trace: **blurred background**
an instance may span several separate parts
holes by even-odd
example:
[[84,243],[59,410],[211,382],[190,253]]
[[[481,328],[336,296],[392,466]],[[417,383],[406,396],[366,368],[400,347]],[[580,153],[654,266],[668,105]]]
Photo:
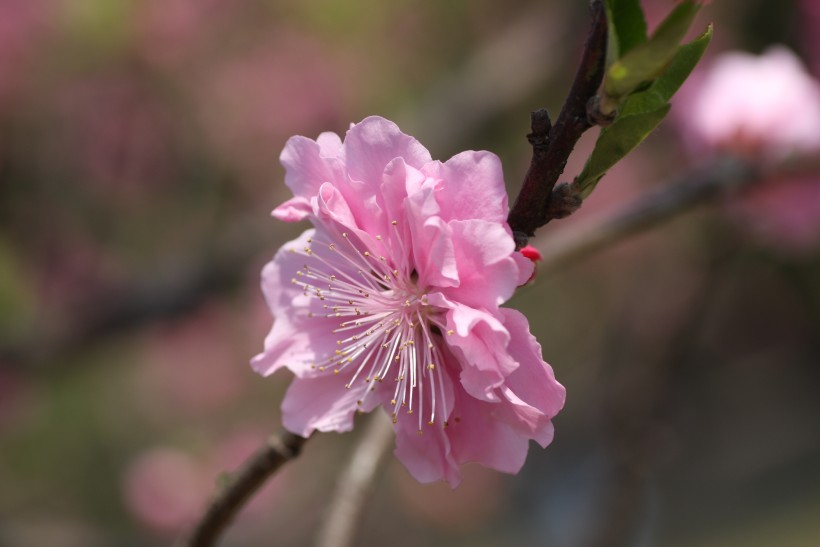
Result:
[[[246,363],[260,349],[271,322],[258,286],[258,272],[279,246],[307,227],[273,221],[268,212],[288,197],[278,156],[289,135],[344,130],[370,113],[392,118],[442,160],[463,149],[490,149],[501,156],[511,196],[516,194],[529,161],[529,112],[543,106],[557,113],[571,81],[588,23],[586,2],[461,0],[450,1],[208,0],[0,0],[0,546],[167,546],[201,510],[221,472],[238,464],[279,425],[279,402],[290,378],[286,373],[262,380]],[[567,406],[555,421],[557,438],[546,451],[533,444],[526,466],[517,477],[469,466],[460,488],[416,484],[395,460],[381,476],[363,522],[360,545],[715,546],[811,546],[820,538],[820,282],[820,229],[794,241],[735,213],[747,196],[731,195],[577,263],[545,271],[509,304],[526,312],[545,356],[568,391]],[[309,545],[360,430],[348,435],[316,435],[299,458],[273,480],[230,530],[223,545]],[[722,51],[739,49],[758,54],[776,42],[793,50],[815,77],[820,73],[820,9],[814,0],[716,0],[703,11],[695,30],[714,20],[716,32],[702,70]],[[533,244],[543,245],[709,159],[686,130],[687,109],[680,103],[659,131],[606,177],[579,214],[543,228]],[[787,224],[796,212],[791,206],[776,206],[759,197],[754,217]],[[577,173],[594,140],[594,132],[582,140],[564,178]],[[643,1],[652,25],[675,4],[671,0]],[[820,204],[817,191],[797,203]]]

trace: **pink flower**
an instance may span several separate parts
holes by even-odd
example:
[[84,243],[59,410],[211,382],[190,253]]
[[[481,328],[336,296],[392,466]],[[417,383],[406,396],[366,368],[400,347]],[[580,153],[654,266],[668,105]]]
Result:
[[820,84],[809,75],[799,59],[790,51],[782,47],[775,47],[758,56],[742,52],[724,53],[713,62],[709,70],[696,85],[696,89],[683,96],[689,99],[679,111],[685,117],[681,120],[693,137],[710,147],[751,156],[761,154],[768,158],[779,158],[791,154],[820,150]]
[[453,487],[461,481],[460,464],[471,460],[510,474],[520,470],[532,438],[545,447],[553,437],[552,417],[564,406],[565,390],[555,379],[521,313],[500,307],[533,272],[532,262],[516,251],[507,221],[507,201],[500,162],[491,152],[462,152],[444,163],[432,160],[427,149],[388,120],[373,116],[351,127],[343,141],[334,133],[324,133],[315,141],[302,137],[290,138],[280,158],[287,171],[285,181],[295,196],[275,209],[272,215],[287,222],[308,218],[315,226],[282,248],[263,270],[262,286],[275,320],[263,353],[252,359],[254,369],[266,376],[286,366],[296,375],[283,401],[283,422],[288,429],[305,437],[315,430],[343,432],[352,429],[354,413],[382,406],[393,416],[397,438],[396,454],[415,478],[424,483],[445,478]]
[[[694,80],[684,94],[681,122],[694,142],[716,152],[729,152],[751,162],[774,163],[795,156],[815,157],[820,151],[820,83],[807,73],[800,60],[791,51],[777,46],[758,56],[740,52],[725,53],[715,60],[707,72]],[[763,242],[780,250],[803,252],[815,248],[820,242],[820,176],[808,174],[773,177],[735,199],[728,210],[735,219]]]
[[123,480],[123,486],[125,501],[128,508],[141,522],[160,532],[170,532],[191,524],[207,499],[211,489],[213,475],[203,473],[201,466],[194,458],[171,448],[155,448],[142,454],[129,465]]

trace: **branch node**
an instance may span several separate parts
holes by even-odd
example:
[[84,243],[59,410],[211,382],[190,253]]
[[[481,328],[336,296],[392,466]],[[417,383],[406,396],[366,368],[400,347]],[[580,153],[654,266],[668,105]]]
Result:
[[600,95],[595,96],[590,98],[587,104],[587,120],[591,125],[606,126],[610,125],[614,120],[617,115],[617,109],[611,109],[606,113],[602,107]]
[[563,183],[556,185],[550,195],[545,216],[550,219],[561,219],[571,215],[581,207],[583,200],[581,195],[579,186],[574,182],[570,183]]
[[531,112],[531,133],[527,134],[527,139],[533,148],[533,153],[544,153],[548,149],[550,141],[550,132],[552,127],[552,123],[548,112],[545,108]]
[[526,233],[519,231],[513,231],[513,236],[515,244],[515,249],[519,250],[526,246],[530,237]]

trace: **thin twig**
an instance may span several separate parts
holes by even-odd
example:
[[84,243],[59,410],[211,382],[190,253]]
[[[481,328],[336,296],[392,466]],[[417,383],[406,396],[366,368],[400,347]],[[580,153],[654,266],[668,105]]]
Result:
[[208,547],[213,545],[238,512],[267,479],[271,475],[284,464],[297,456],[307,439],[288,432],[283,431],[268,438],[267,442],[243,464],[227,485],[218,491],[200,520],[189,535],[183,538],[177,543],[178,547]]
[[508,222],[515,236],[518,247],[523,246],[536,229],[552,219],[567,215],[562,205],[551,198],[558,179],[563,172],[568,158],[580,136],[593,125],[587,116],[588,104],[596,95],[604,75],[608,28],[605,9],[602,0],[593,0],[591,4],[592,20],[579,67],[571,88],[555,124],[551,126],[547,110],[540,110],[532,113],[532,132],[527,137],[533,148],[533,156],[521,190],[508,217]]
[[371,494],[375,481],[389,454],[394,436],[392,425],[384,413],[378,412],[371,417],[370,422],[348,466],[339,480],[338,486],[317,539],[317,547],[351,547],[355,541],[357,531],[361,522],[365,505]]
[[553,239],[540,249],[544,262],[540,272],[562,268],[634,233],[644,230],[669,219],[705,201],[731,190],[756,183],[764,177],[762,173],[751,166],[732,159],[725,159],[688,173],[672,183],[661,186],[605,218],[567,232],[565,236]]

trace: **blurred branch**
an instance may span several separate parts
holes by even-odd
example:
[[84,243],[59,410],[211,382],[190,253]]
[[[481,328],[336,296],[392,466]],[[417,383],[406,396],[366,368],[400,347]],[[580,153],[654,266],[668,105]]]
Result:
[[697,205],[731,190],[756,183],[764,177],[763,173],[748,164],[731,159],[722,159],[715,163],[689,172],[672,183],[657,187],[635,202],[624,207],[602,220],[596,220],[572,230],[565,235],[549,241],[540,250],[545,261],[539,271],[557,270],[592,254],[605,247],[636,233],[654,226],[674,217]]
[[362,518],[364,508],[373,488],[377,476],[387,459],[394,435],[392,425],[385,415],[378,411],[371,418],[368,427],[358,445],[348,466],[339,480],[338,486],[318,536],[317,547],[350,547],[355,544],[356,533]]
[[212,244],[211,249],[203,249],[192,255],[167,257],[157,263],[149,276],[138,277],[119,286],[99,288],[63,314],[51,312],[27,336],[14,340],[0,340],[0,365],[28,366],[42,364],[58,356],[62,359],[106,337],[161,319],[172,318],[189,313],[209,297],[226,292],[239,286],[247,274],[248,266],[264,249],[272,247],[269,238],[263,237],[269,219],[262,217],[259,221],[245,222],[236,219]]
[[283,431],[269,437],[266,443],[242,465],[225,486],[219,489],[202,517],[190,534],[177,542],[177,547],[207,547],[213,545],[238,512],[267,479],[285,463],[298,456],[307,439],[288,432]]
[[580,199],[571,192],[571,187],[562,185],[562,191],[554,195],[553,190],[577,141],[586,130],[593,126],[587,114],[589,102],[596,96],[604,75],[607,43],[607,19],[603,0],[593,0],[591,4],[592,20],[581,61],[571,88],[555,124],[551,125],[547,111],[542,109],[532,113],[532,131],[527,137],[533,149],[533,156],[521,190],[508,216],[508,222],[515,236],[518,248],[523,247],[538,227],[542,226],[554,218],[562,218],[580,206]]
[[[737,249],[709,239],[709,258],[696,288],[674,315],[681,320],[672,321],[667,329],[653,332],[653,341],[662,349],[656,357],[641,337],[644,330],[642,321],[613,321],[606,349],[601,355],[606,355],[603,370],[609,371],[608,385],[612,386],[601,399],[601,414],[613,463],[609,493],[605,496],[602,514],[590,531],[583,547],[606,547],[612,545],[626,545],[653,527],[654,514],[652,509],[653,478],[664,464],[663,436],[659,438],[659,430],[675,429],[675,413],[697,398],[693,395],[710,383],[702,378],[703,371],[697,366],[700,340],[709,316],[713,312],[716,298],[731,280],[726,276],[737,257]],[[627,297],[624,312],[632,316],[644,316],[651,308],[652,298],[646,298],[646,279],[635,278],[633,288],[634,294]]]

